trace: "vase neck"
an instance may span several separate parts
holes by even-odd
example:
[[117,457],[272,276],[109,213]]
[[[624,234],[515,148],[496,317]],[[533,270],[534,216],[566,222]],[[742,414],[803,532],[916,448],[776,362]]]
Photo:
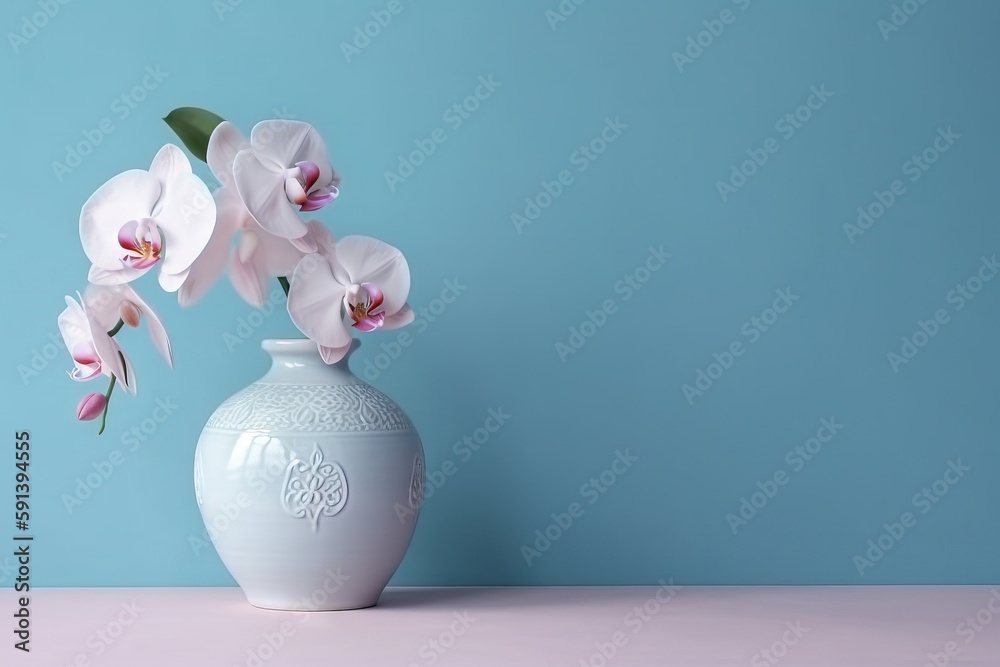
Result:
[[326,364],[320,356],[316,344],[309,339],[268,339],[261,342],[262,349],[269,354],[272,360],[271,368],[259,381],[274,383],[339,385],[344,384],[357,384],[362,382],[351,371],[348,364],[350,356],[360,345],[359,341],[355,340],[347,354],[336,364]]

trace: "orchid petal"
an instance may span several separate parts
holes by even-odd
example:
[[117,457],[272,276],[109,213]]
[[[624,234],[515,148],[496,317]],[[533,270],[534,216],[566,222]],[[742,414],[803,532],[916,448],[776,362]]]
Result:
[[285,174],[283,169],[277,165],[264,163],[257,158],[253,151],[247,150],[239,153],[236,157],[234,168],[234,179],[239,195],[251,216],[262,228],[271,233],[284,238],[298,238],[306,233],[307,229],[292,208],[285,194]]
[[351,343],[348,344],[341,347],[334,348],[321,345],[317,346],[321,357],[326,364],[333,364],[339,362],[344,358],[351,347]]
[[164,326],[156,313],[146,303],[139,303],[140,310],[145,314],[147,326],[154,346],[170,367],[173,367],[173,361],[172,350],[170,342]]
[[339,196],[339,189],[335,188],[322,188],[307,195],[306,200],[300,207],[300,212],[310,212],[321,209],[334,200]]
[[269,234],[263,230],[258,229],[246,234],[254,234],[257,240],[258,248],[254,258],[255,263],[259,265],[268,278],[291,275],[298,263],[307,252],[303,252],[296,242],[299,239],[286,239]]
[[121,303],[134,294],[137,300],[138,296],[129,285],[89,285],[83,293],[82,298],[88,316],[94,320],[100,330],[106,331],[111,329],[116,325],[119,318],[119,308]]
[[[308,242],[312,248],[306,252],[318,252],[329,258],[335,257],[335,239],[327,227],[320,221],[313,219],[306,223],[309,230],[307,233]],[[298,241],[304,240],[300,238],[295,240]]]
[[93,347],[93,341],[90,332],[90,324],[82,306],[70,296],[65,296],[67,307],[60,314],[58,318],[58,326],[67,350],[75,350],[82,345],[87,345]]
[[[166,247],[162,260],[162,272],[179,275],[193,264],[209,242],[216,222],[216,205],[211,193],[206,185],[192,172],[190,162],[176,145],[167,144],[155,155],[149,171],[161,181],[163,191],[153,216],[156,221]],[[167,291],[176,291],[180,284]]]
[[306,203],[307,197],[306,192],[301,183],[296,178],[290,177],[286,177],[284,185],[286,198],[292,203],[298,205],[302,205]]
[[157,264],[158,258],[152,257],[143,257],[139,258],[127,257],[122,261],[126,267],[136,270],[143,271],[147,270]]
[[287,306],[289,314],[294,324],[308,337],[324,347],[339,348],[350,344],[351,336],[344,324],[340,303],[345,292],[345,287],[335,279],[332,268],[327,260],[318,254],[305,256],[297,265],[292,276]]
[[173,366],[172,350],[168,335],[157,313],[130,285],[104,286],[90,285],[82,296],[87,313],[100,331],[110,330],[118,320],[120,304],[127,303],[134,305],[145,317],[154,346],[169,365]]
[[383,330],[391,330],[400,328],[408,325],[413,322],[415,318],[415,314],[409,305],[404,304],[396,313],[386,316],[382,326]]
[[92,341],[85,341],[77,344],[72,350],[71,356],[77,363],[85,365],[99,364],[100,360],[95,349]]
[[295,248],[306,254],[315,252],[319,249],[316,238],[308,232],[301,237],[288,239]]
[[265,300],[267,276],[261,274],[252,262],[241,260],[238,252],[234,249],[231,253],[229,263],[229,274],[230,280],[235,290],[246,302],[255,307],[261,307]]
[[246,137],[230,121],[223,121],[213,131],[208,142],[206,160],[213,174],[223,186],[235,187],[233,180],[233,167],[236,156],[240,151],[250,149],[250,144]]
[[123,249],[133,251],[139,253],[141,250],[137,237],[137,232],[139,223],[135,220],[130,220],[122,226],[118,233],[118,240],[119,244]]
[[138,222],[136,230],[136,239],[142,242],[148,242],[155,254],[159,254],[162,248],[162,238],[154,221],[148,218],[145,218]]
[[253,151],[262,161],[271,163],[286,170],[302,162],[309,162],[314,164],[318,170],[318,175],[313,182],[325,187],[333,178],[333,171],[325,143],[315,128],[305,122],[290,120],[266,120],[256,124],[251,133],[250,141]]
[[353,284],[346,287],[344,298],[345,308],[352,310],[355,305],[362,301],[362,286],[357,284]]
[[359,286],[366,291],[369,297],[368,309],[369,311],[378,309],[378,307],[382,305],[384,299],[384,295],[381,289],[373,283],[365,282]]
[[95,191],[81,208],[79,231],[84,251],[91,262],[100,268],[112,271],[121,269],[122,246],[118,240],[118,233],[126,223],[149,217],[161,195],[162,188],[154,175],[142,170],[129,170],[112,177]]
[[240,262],[247,263],[252,257],[260,244],[259,235],[254,231],[246,231],[243,234],[236,248],[237,254]]
[[353,326],[363,332],[370,332],[379,328],[383,323],[385,317],[385,313],[377,313],[375,314],[370,314],[366,317],[354,323]]
[[135,378],[124,352],[118,343],[103,330],[85,303],[83,309],[86,314],[90,325],[90,334],[96,351],[101,360],[102,370],[105,375],[114,376],[130,393],[135,394],[136,390]]
[[303,179],[303,187],[306,192],[309,192],[318,181],[320,174],[320,169],[315,163],[307,161],[300,161],[294,165],[300,169]]
[[120,264],[119,270],[109,270],[93,265],[88,273],[88,282],[99,285],[116,285],[130,282],[143,275],[149,270],[147,269],[137,269],[125,264]]
[[158,281],[161,287],[164,291],[172,293],[177,291],[182,287],[188,276],[190,271],[190,267],[178,273],[168,273],[162,269],[158,276]]
[[85,373],[80,367],[76,367],[73,371],[67,372],[72,380],[79,382],[84,382],[89,381],[97,377],[102,375],[102,370],[100,365],[95,366],[87,366],[86,368],[88,372]]
[[238,196],[234,185],[218,189],[214,194],[217,210],[216,224],[208,244],[192,265],[185,280],[178,293],[178,301],[181,306],[190,306],[202,298],[224,273],[229,255],[230,246],[237,231],[246,227],[248,223],[255,225]]

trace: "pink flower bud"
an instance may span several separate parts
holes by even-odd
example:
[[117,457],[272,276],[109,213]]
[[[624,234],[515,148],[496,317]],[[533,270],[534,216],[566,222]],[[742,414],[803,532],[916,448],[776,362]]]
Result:
[[132,327],[138,327],[141,316],[141,312],[137,306],[130,301],[126,300],[121,302],[119,309],[119,314],[124,323]]
[[104,395],[97,393],[91,393],[84,396],[77,407],[77,416],[78,420],[85,421],[92,420],[101,415],[106,407],[106,399]]

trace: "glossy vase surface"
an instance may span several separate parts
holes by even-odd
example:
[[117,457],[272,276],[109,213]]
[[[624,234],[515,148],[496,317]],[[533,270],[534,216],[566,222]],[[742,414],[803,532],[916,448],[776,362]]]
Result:
[[273,358],[270,370],[260,379],[222,403],[207,422],[198,443],[195,458],[195,493],[208,533],[222,561],[242,589],[251,605],[283,610],[347,610],[373,606],[403,558],[414,531],[424,493],[424,459],[420,439],[410,420],[394,401],[353,374],[348,367],[349,354],[339,363],[326,365],[310,340],[265,340],[261,346]]

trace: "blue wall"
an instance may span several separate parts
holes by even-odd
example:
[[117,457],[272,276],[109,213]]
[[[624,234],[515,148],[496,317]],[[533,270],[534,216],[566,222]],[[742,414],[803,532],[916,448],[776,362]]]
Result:
[[[376,36],[346,48],[389,0],[330,3],[219,0],[56,2],[13,1],[0,8],[4,148],[2,225],[4,422],[8,431],[31,430],[37,585],[216,585],[233,583],[212,549],[197,547],[203,529],[192,491],[192,457],[199,430],[218,402],[265,371],[259,340],[295,334],[284,313],[257,315],[224,283],[196,308],[183,310],[151,280],[141,282],[172,333],[177,367],[168,373],[141,331],[124,338],[139,373],[139,397],[116,396],[107,434],[73,419],[80,388],[66,378],[67,356],[49,360],[63,295],[82,288],[88,267],[75,234],[79,207],[112,174],[147,163],[172,136],[160,118],[177,105],[207,106],[244,127],[279,113],[316,124],[345,178],[341,198],[321,215],[338,235],[368,232],[405,250],[413,272],[412,305],[437,312],[410,329],[414,341],[387,365],[397,333],[373,334],[352,362],[407,409],[423,436],[430,472],[437,482],[396,584],[639,584],[670,577],[681,583],[984,583],[1000,581],[997,335],[1000,288],[992,261],[1000,251],[996,208],[998,4],[987,0],[904,2],[896,15],[889,0],[631,2],[588,1],[561,17],[558,1],[432,2],[404,0]],[[455,444],[484,426],[491,409],[510,415],[477,451]],[[439,128],[445,140],[410,173],[399,161]],[[97,142],[75,167],[67,147]],[[549,525],[577,502],[569,529]],[[450,282],[459,284],[452,303],[436,302]]]

